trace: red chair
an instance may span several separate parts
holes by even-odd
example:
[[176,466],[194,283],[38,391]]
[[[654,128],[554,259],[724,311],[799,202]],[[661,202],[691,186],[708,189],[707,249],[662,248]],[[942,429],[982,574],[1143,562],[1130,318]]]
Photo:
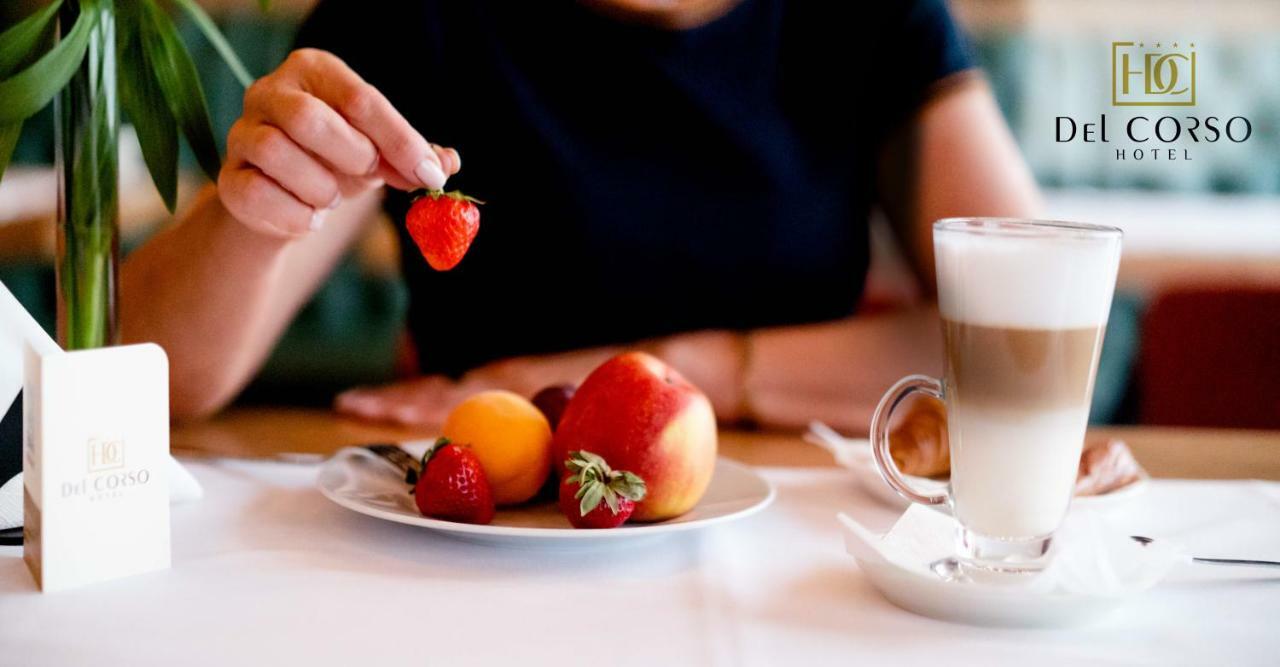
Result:
[[1280,289],[1264,288],[1183,287],[1166,290],[1153,301],[1143,319],[1139,372],[1139,417],[1142,424],[1214,427],[1280,429]]

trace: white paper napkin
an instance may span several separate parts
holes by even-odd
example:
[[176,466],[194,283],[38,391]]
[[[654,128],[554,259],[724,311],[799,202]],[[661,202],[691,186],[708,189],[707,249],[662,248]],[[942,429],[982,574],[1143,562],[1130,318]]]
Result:
[[[23,476],[21,472],[0,487],[0,530],[23,526]],[[198,500],[203,497],[203,488],[191,473],[174,458],[170,456],[167,472],[170,500],[170,504],[178,504]]]
[[[1046,594],[1065,594],[1110,597],[1125,596],[1151,588],[1166,576],[1176,563],[1187,559],[1173,544],[1161,541],[1145,546],[1130,539],[1128,535],[1111,528],[1104,517],[1097,512],[1075,511],[1055,536],[1051,550],[1052,560],[1043,572],[1023,578],[1003,580],[1002,585],[1017,585]],[[884,563],[921,576],[936,577],[928,566],[940,559],[956,555],[955,537],[958,525],[954,518],[920,504],[912,504],[884,536],[877,535],[846,514],[840,513],[839,518],[846,532],[847,551],[860,561]],[[982,585],[974,582],[957,585]]]

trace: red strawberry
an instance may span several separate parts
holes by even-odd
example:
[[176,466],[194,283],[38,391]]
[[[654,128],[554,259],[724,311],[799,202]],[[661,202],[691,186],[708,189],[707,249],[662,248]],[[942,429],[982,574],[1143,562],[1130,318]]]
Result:
[[440,272],[452,269],[462,260],[478,232],[480,215],[477,205],[484,203],[458,191],[446,192],[431,190],[417,197],[413,202],[406,216],[406,227],[429,265]]
[[478,459],[470,449],[452,443],[446,438],[440,438],[423,455],[421,472],[415,485],[414,494],[417,506],[423,515],[434,518],[473,524],[487,524],[494,518],[495,506],[488,481]]
[[636,501],[643,499],[646,491],[645,482],[638,476],[630,472],[612,470],[602,457],[587,451],[575,451],[570,453],[565,465],[569,473],[561,483],[559,491],[559,507],[575,528],[614,528],[622,525],[632,514]]

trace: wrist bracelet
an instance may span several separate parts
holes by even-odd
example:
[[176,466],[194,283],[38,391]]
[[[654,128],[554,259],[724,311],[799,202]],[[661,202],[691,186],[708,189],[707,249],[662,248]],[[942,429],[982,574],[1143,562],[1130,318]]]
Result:
[[738,350],[738,384],[739,392],[736,412],[738,424],[743,427],[754,428],[758,426],[758,422],[750,389],[750,380],[754,359],[754,337],[752,331],[748,330],[737,333],[736,337]]

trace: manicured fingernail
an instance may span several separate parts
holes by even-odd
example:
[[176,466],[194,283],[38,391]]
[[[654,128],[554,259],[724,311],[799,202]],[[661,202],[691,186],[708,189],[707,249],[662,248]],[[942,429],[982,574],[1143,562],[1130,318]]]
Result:
[[309,226],[310,230],[315,231],[320,230],[324,225],[327,210],[316,210],[311,217]]
[[333,210],[337,208],[341,205],[342,201],[342,196],[340,192],[336,193],[333,199],[327,207],[326,206],[327,210]]
[[377,173],[379,167],[381,163],[381,156],[375,152],[372,162],[368,168],[365,173],[366,176],[371,176]]
[[415,175],[423,185],[430,189],[438,190],[443,189],[446,179],[445,175],[437,164],[429,159],[423,159],[417,166],[414,171]]

